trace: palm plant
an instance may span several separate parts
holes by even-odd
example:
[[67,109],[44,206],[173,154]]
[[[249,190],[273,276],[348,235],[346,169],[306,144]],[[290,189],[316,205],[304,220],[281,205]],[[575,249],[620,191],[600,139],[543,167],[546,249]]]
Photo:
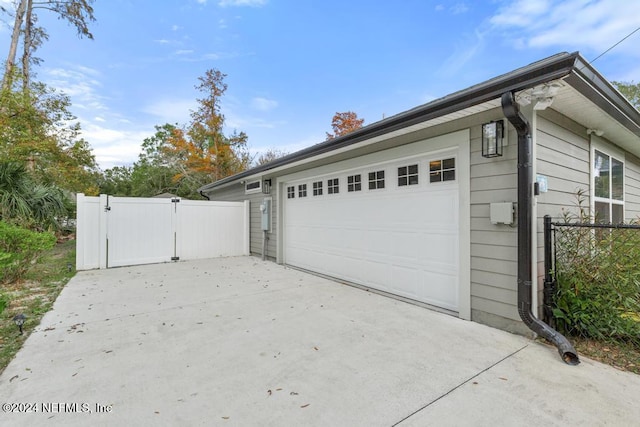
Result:
[[36,183],[27,170],[22,164],[15,162],[0,162],[0,220],[17,223],[31,228],[50,229],[58,229],[58,221],[67,215],[68,211],[65,202],[65,194],[59,188],[49,185]]

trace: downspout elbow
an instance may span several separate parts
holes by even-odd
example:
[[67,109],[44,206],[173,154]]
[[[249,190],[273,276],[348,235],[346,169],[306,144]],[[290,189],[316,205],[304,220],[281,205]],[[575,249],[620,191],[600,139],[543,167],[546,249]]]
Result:
[[518,165],[517,169],[518,181],[518,212],[517,219],[518,241],[518,287],[517,291],[518,311],[522,320],[529,329],[553,343],[557,348],[563,361],[570,365],[576,365],[580,362],[576,351],[570,343],[567,338],[533,315],[531,298],[532,288],[532,191],[533,187],[531,141],[530,125],[520,111],[515,101],[513,92],[505,92],[501,99],[503,114],[516,129],[518,136]]

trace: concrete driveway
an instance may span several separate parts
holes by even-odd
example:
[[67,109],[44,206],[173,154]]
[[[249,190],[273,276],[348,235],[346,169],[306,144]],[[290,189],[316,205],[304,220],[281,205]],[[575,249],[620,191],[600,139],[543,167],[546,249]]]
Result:
[[0,402],[10,404],[0,416],[1,426],[72,425],[147,425],[296,426],[563,425],[637,425],[640,415],[640,377],[582,358],[582,365],[573,368],[562,363],[554,348],[500,331],[249,257],[242,257],[81,272],[70,282],[18,355],[0,377]]

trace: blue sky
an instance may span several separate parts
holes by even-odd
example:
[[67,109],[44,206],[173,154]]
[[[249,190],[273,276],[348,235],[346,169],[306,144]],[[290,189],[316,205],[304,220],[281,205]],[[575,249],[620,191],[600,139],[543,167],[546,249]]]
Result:
[[[198,93],[194,86],[207,69],[216,68],[227,75],[228,90],[221,104],[228,128],[248,133],[251,152],[258,153],[272,147],[291,152],[323,141],[335,112],[354,111],[368,124],[562,51],[579,51],[590,61],[640,26],[640,0],[489,0],[485,1],[409,0],[382,1],[330,0],[97,0],[94,6],[97,21],[91,25],[95,40],[78,39],[74,29],[42,11],[38,17],[51,36],[36,54],[45,61],[37,68],[37,78],[70,95],[73,109],[102,169],[131,164],[137,159],[143,139],[154,134],[154,125],[169,123],[187,124]],[[609,79],[640,82],[640,30],[593,64]],[[0,54],[5,58],[11,30],[5,25],[0,32]],[[4,6],[12,1],[0,0]]]

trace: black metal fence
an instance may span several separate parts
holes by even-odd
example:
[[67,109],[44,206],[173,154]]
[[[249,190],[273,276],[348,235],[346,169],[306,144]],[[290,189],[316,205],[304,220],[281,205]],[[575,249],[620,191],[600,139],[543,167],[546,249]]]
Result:
[[565,334],[587,338],[621,340],[640,345],[640,225],[621,224],[617,225],[582,223],[554,222],[547,216],[544,221],[545,255],[544,320]]

